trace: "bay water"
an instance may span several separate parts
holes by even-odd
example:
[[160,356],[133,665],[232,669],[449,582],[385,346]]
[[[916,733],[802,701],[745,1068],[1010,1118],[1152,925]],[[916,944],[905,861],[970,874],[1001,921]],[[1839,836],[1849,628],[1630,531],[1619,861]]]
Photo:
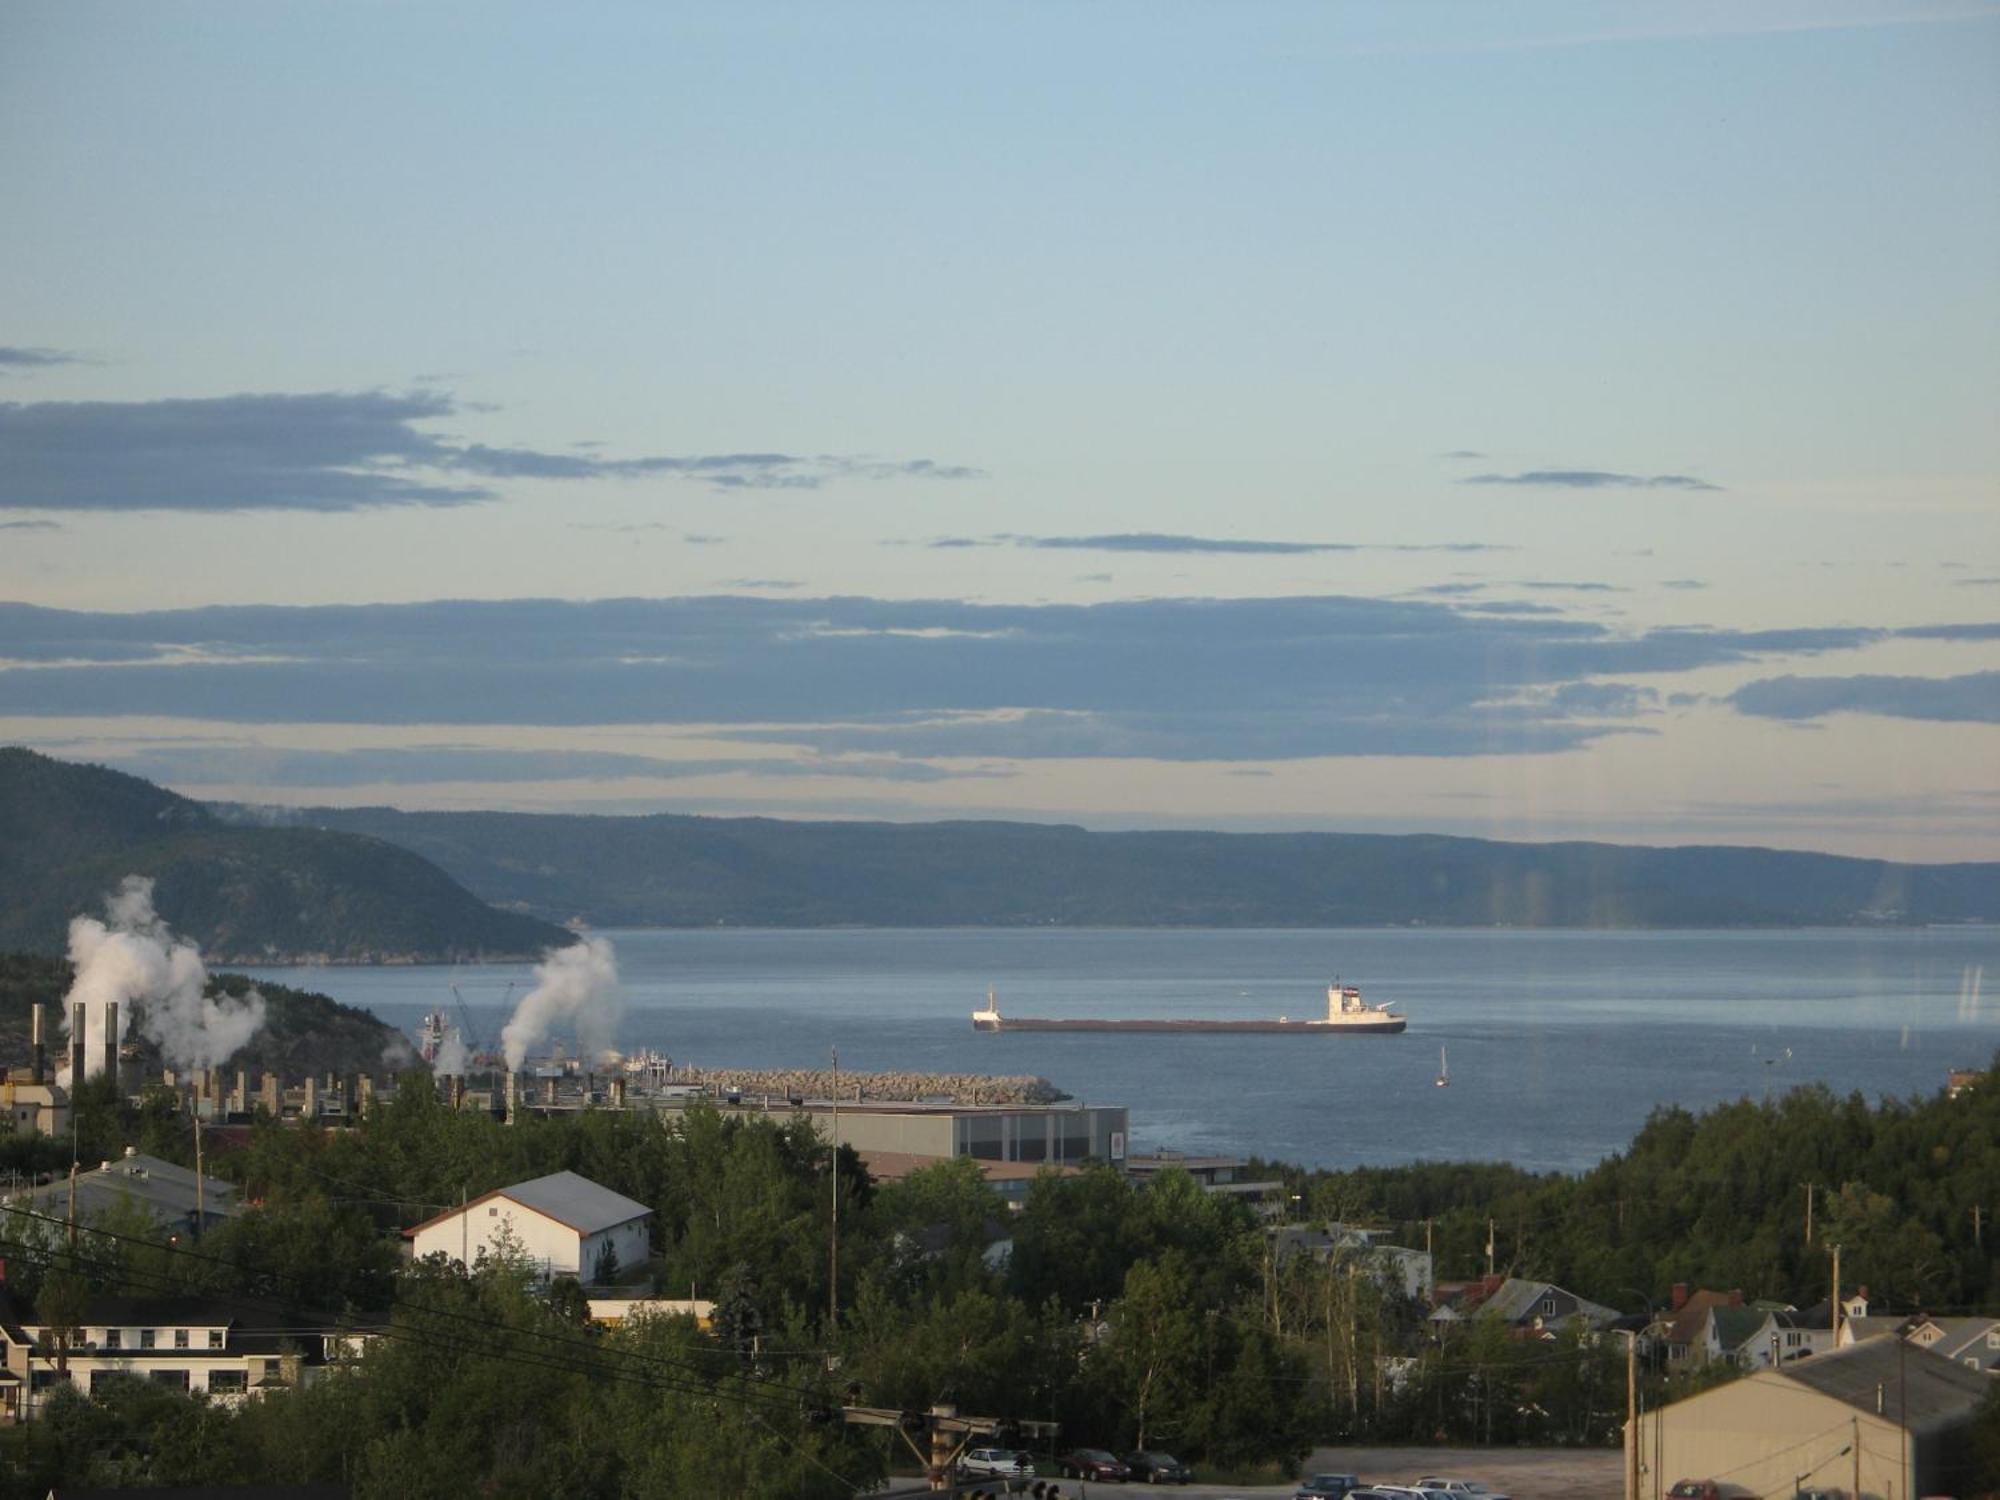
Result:
[[[1133,1149],[1253,1155],[1328,1168],[1441,1160],[1506,1160],[1536,1170],[1581,1170],[1625,1146],[1655,1107],[1766,1097],[1809,1082],[1874,1098],[1933,1094],[1952,1068],[1986,1068],[2000,1046],[2000,1006],[1985,992],[1989,974],[2000,984],[2000,927],[1709,932],[1596,932],[1501,930],[611,930],[626,990],[620,1044],[707,1066],[823,1067],[837,1047],[842,1069],[1039,1074],[1081,1100],[1129,1107]],[[249,972],[364,1007],[405,1030],[459,991],[486,1046],[533,977],[527,964],[442,967],[286,967]],[[1003,1012],[1025,1016],[1303,1018],[1324,1013],[1326,983],[1336,977],[1409,1017],[1409,1030],[1396,1036],[973,1033],[969,1015],[996,989]],[[1435,1087],[1442,1050],[1449,1057],[1450,1087]]]

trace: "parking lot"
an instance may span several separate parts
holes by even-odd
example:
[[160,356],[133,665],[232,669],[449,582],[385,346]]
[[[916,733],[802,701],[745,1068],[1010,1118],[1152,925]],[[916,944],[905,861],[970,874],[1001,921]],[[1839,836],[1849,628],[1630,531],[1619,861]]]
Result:
[[[1409,1448],[1318,1448],[1307,1462],[1302,1472],[1356,1473],[1365,1481],[1402,1485],[1427,1475],[1479,1479],[1514,1500],[1620,1500],[1623,1490],[1620,1452],[1605,1449]],[[1196,1484],[1181,1486],[1099,1483],[1057,1478],[1064,1500],[1117,1496],[1129,1500],[1145,1497],[1180,1497],[1184,1500],[1272,1500],[1293,1495],[1294,1484],[1256,1486]]]

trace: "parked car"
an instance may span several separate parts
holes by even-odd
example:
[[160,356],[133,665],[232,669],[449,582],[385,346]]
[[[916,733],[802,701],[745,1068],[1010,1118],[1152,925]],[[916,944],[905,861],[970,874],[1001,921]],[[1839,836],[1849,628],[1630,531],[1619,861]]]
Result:
[[1000,1448],[973,1448],[961,1456],[958,1467],[962,1477],[987,1476],[1009,1478],[1031,1479],[1036,1476],[1031,1454],[1025,1451]]
[[1348,1495],[1363,1488],[1358,1476],[1351,1474],[1323,1473],[1313,1475],[1303,1481],[1294,1493],[1293,1500],[1345,1500]]
[[1437,1476],[1427,1476],[1417,1480],[1412,1487],[1437,1500],[1510,1500],[1507,1496],[1497,1493],[1481,1481],[1457,1479]]
[[1720,1488],[1714,1480],[1684,1479],[1675,1483],[1668,1493],[1671,1500],[1721,1500]]
[[1180,1484],[1191,1483],[1192,1469],[1170,1454],[1156,1450],[1140,1450],[1125,1456],[1123,1460],[1133,1480],[1142,1482]]
[[1125,1482],[1131,1477],[1129,1468],[1109,1451],[1082,1447],[1060,1457],[1057,1461],[1061,1474],[1066,1477],[1104,1482]]

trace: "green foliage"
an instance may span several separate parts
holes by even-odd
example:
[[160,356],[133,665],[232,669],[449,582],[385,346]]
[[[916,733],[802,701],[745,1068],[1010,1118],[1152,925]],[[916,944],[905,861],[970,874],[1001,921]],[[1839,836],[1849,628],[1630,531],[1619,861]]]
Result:
[[[1578,1177],[1526,1174],[1505,1166],[1428,1164],[1337,1173],[1286,1171],[1288,1190],[1301,1193],[1313,1214],[1388,1226],[1403,1243],[1423,1244],[1427,1227],[1436,1248],[1440,1279],[1483,1271],[1488,1220],[1496,1225],[1497,1270],[1548,1279],[1629,1312],[1663,1304],[1673,1282],[1732,1288],[1805,1306],[1825,1298],[1830,1288],[1829,1246],[1841,1243],[1845,1285],[1867,1285],[1875,1302],[1892,1307],[1985,1306],[2000,1302],[2000,1262],[1981,1241],[1972,1208],[2000,1202],[2000,1069],[1958,1096],[1870,1104],[1858,1094],[1840,1098],[1815,1085],[1766,1103],[1740,1101],[1697,1116],[1673,1106],[1656,1111],[1627,1150]],[[1806,1184],[1814,1184],[1816,1219],[1811,1243],[1805,1237]]]

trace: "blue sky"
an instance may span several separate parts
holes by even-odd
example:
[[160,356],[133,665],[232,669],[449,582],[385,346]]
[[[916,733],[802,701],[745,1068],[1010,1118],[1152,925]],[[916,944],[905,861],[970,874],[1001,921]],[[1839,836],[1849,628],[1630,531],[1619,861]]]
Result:
[[1506,837],[1769,843],[1921,859],[2000,858],[2000,6],[1738,0],[1728,4],[923,6],[21,5],[0,22],[0,584],[0,738],[139,770],[195,794],[293,802],[1058,819],[1102,827],[1438,829]]

